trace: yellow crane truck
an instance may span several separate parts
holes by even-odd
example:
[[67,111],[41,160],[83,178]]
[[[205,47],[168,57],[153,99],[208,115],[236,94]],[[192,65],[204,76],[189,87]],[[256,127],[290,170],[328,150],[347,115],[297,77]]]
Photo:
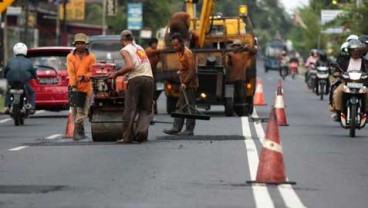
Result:
[[[226,81],[231,68],[228,64],[228,54],[230,51],[230,47],[234,40],[238,40],[252,48],[256,48],[256,40],[253,33],[252,24],[248,15],[248,9],[246,5],[239,5],[239,15],[234,17],[225,17],[213,14],[215,0],[203,0],[200,18],[196,18],[195,13],[195,7],[199,0],[185,0],[186,6],[186,12],[191,16],[190,25],[190,31],[195,31],[198,35],[199,43],[199,47],[191,48],[195,59],[200,86],[197,92],[197,107],[203,108],[209,110],[212,105],[223,105],[224,107],[226,116],[231,116],[235,113],[240,116],[253,114],[253,96],[255,92],[256,76],[256,56],[253,56],[247,65],[246,76],[246,80],[244,86],[244,91],[245,95],[243,101],[236,103],[234,101],[234,86]],[[161,70],[159,77],[165,83],[164,87],[167,98],[167,113],[171,113],[175,110],[175,106],[179,93],[180,82],[176,73],[179,65],[175,52],[171,50],[169,45],[166,45],[165,49],[161,54]],[[169,43],[169,32],[167,30],[165,40]]]

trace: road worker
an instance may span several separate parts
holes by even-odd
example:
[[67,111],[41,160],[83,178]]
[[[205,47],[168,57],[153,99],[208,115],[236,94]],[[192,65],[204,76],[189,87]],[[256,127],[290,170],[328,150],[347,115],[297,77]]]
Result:
[[[180,93],[179,98],[176,105],[176,109],[179,109],[186,104],[183,92],[186,93],[188,100],[190,106],[195,106],[196,96],[196,90],[199,86],[198,75],[197,75],[195,63],[193,55],[190,49],[186,47],[183,39],[180,33],[174,33],[171,38],[171,42],[172,46],[176,52],[179,62],[179,69],[178,74],[180,78],[181,84]],[[171,129],[165,129],[163,132],[167,134],[176,135],[183,135],[190,136],[194,134],[195,123],[195,119],[186,119],[186,128],[182,133],[181,131],[184,124],[185,118],[175,118],[173,126]]]
[[[90,52],[87,48],[87,44],[89,43],[88,36],[83,33],[78,33],[74,35],[74,40],[73,44],[75,48],[72,52],[67,55],[67,71],[69,78],[69,88],[71,93],[78,97],[78,104],[74,103],[71,103],[72,113],[73,120],[75,124],[73,139],[76,140],[80,140],[86,138],[84,127],[84,121],[87,119],[91,101],[92,91],[92,82],[90,78],[92,75],[92,65],[96,63],[96,58],[94,54]],[[75,94],[73,92],[79,92]]]
[[[125,95],[122,130],[123,134],[121,139],[117,140],[118,143],[123,143],[127,144],[135,142],[141,143],[147,141],[149,126],[152,119],[153,94],[154,90],[154,84],[153,75],[149,59],[143,48],[135,43],[133,33],[129,30],[123,30],[120,35],[122,48],[119,52],[124,60],[125,64],[120,70],[109,74],[109,78],[115,78],[120,75],[127,76],[128,80],[127,90]],[[138,118],[136,122],[135,124],[135,118]]]

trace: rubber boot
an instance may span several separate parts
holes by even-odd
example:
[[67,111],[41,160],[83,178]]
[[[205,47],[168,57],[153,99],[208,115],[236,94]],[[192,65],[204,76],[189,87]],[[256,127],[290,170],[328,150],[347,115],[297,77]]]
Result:
[[73,136],[73,140],[78,141],[84,139],[83,135],[81,134],[83,129],[83,125],[80,123],[76,123],[75,126]]
[[88,138],[85,134],[84,124],[82,122],[81,124],[80,135],[84,138],[82,139]]
[[177,135],[186,136],[192,136],[194,135],[195,119],[187,119],[186,127],[185,131],[182,132]]
[[172,129],[166,129],[162,131],[165,133],[171,135],[177,135],[181,130],[184,124],[184,119],[182,118],[176,118],[175,117],[174,122]]

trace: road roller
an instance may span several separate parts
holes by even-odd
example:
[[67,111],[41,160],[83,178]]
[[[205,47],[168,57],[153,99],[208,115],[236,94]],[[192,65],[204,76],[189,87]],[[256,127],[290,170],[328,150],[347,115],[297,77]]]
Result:
[[123,76],[120,76],[115,79],[108,78],[108,73],[116,70],[117,68],[115,63],[100,62],[93,65],[93,74],[91,78],[93,86],[93,98],[89,113],[89,119],[91,126],[92,140],[95,142],[102,142],[115,141],[122,137],[122,127],[124,104],[124,98],[127,82]]

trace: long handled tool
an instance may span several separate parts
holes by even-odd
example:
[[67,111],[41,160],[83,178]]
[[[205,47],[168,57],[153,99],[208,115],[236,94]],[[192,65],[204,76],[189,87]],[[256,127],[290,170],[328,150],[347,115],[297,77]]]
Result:
[[180,108],[171,114],[171,117],[185,118],[203,120],[210,120],[210,116],[206,115],[203,113],[199,111],[189,104],[188,98],[186,93],[185,89],[180,90],[182,91],[185,100],[185,104]]

